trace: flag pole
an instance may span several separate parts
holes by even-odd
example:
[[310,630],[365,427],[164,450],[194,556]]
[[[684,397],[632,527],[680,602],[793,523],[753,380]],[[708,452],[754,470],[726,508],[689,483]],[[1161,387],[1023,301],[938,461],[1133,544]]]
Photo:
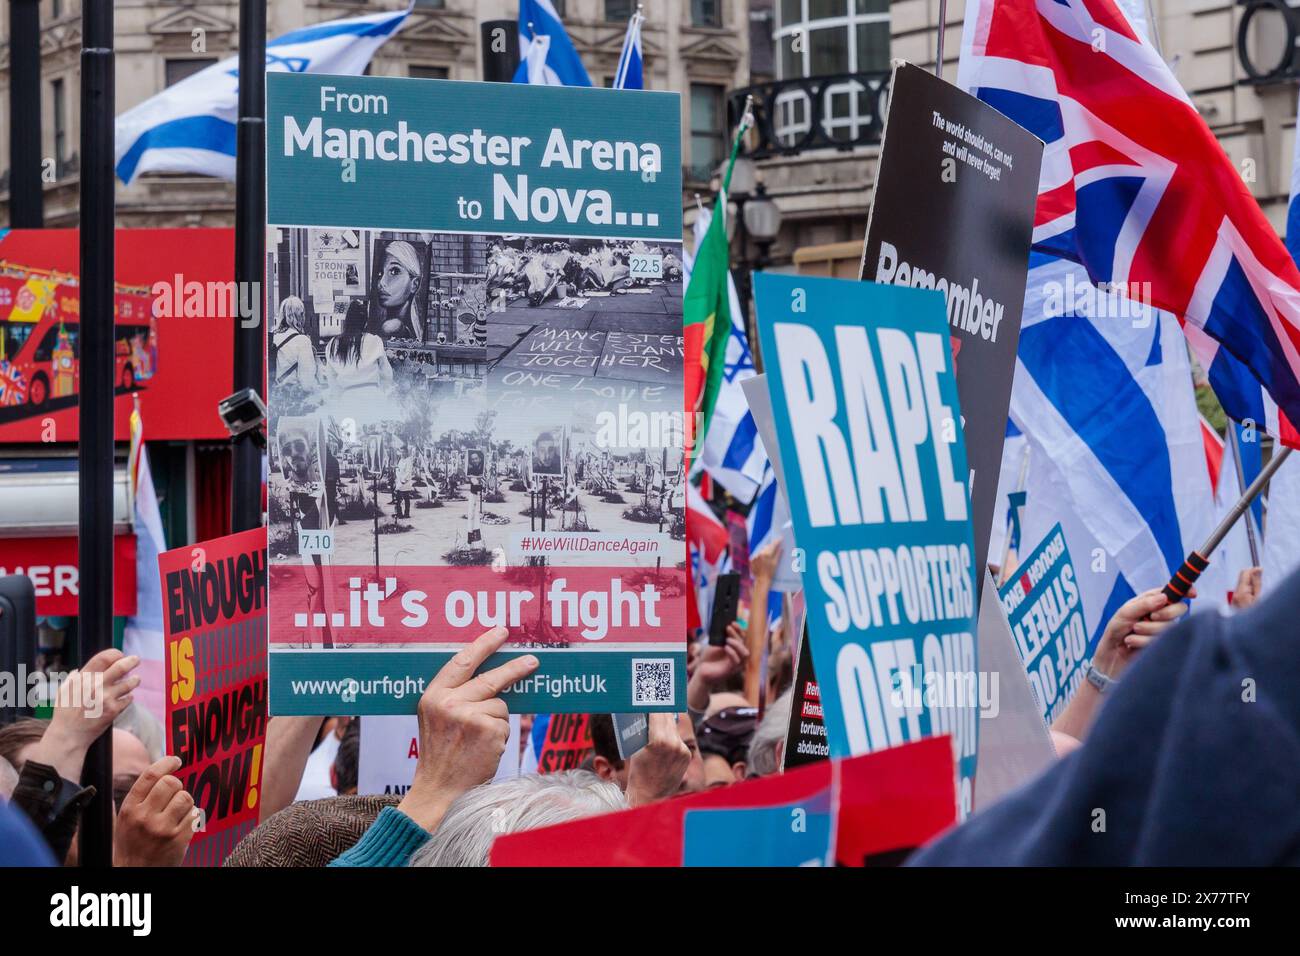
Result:
[[10,224],[12,228],[42,228],[44,224],[44,209],[41,146],[41,71],[40,8],[38,0],[10,0],[10,88],[8,93],[10,180],[9,192]]
[[[78,648],[82,668],[96,654],[113,646],[114,425],[115,398],[114,293],[115,257],[114,129],[115,105],[113,30],[113,4],[108,0],[83,0],[80,98],[82,171],[80,181],[80,348],[78,418],[79,519],[78,524]],[[79,838],[79,860],[82,867],[109,868],[113,859],[112,734],[105,731],[90,746],[85,758],[80,782],[96,791],[82,813]]]
[[[1227,424],[1227,430],[1232,449],[1235,469],[1239,489],[1244,489],[1246,485],[1244,478],[1244,469],[1241,457],[1240,441],[1234,421],[1229,420]],[[1260,566],[1260,560],[1253,513],[1248,508],[1245,515],[1248,542],[1251,555],[1252,565],[1256,567]]]
[[936,40],[936,52],[935,75],[942,78],[943,59],[946,22],[947,0],[939,0],[938,13],[938,22]]
[[[266,0],[240,0],[239,76],[236,185],[235,279],[241,305],[234,330],[234,392],[249,388],[260,394],[263,390],[263,354],[266,332],[261,323],[264,310],[263,282],[266,228],[265,218],[264,115],[265,108]],[[258,429],[248,429],[233,438],[231,517],[231,533],[254,529],[262,524],[261,486],[262,482],[262,450],[255,438]],[[250,302],[252,314],[242,315],[242,303]]]
[[1194,583],[1208,566],[1211,554],[1260,493],[1269,480],[1293,450],[1287,446],[1275,454],[1249,487],[1199,549],[1190,553],[1183,564],[1164,587],[1163,592],[1171,604],[1186,598]]

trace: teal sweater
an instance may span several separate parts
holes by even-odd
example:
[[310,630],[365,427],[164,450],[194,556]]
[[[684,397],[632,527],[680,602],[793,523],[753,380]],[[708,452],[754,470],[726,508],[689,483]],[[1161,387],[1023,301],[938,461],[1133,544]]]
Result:
[[360,841],[331,862],[330,867],[401,867],[406,865],[409,858],[430,839],[430,834],[418,824],[395,807],[390,806],[384,808],[374,822],[365,832]]

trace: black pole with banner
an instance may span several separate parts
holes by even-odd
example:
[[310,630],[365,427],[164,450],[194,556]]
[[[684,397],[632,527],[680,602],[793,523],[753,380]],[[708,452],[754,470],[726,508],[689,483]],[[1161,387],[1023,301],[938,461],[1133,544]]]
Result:
[[[80,182],[80,281],[79,440],[78,636],[81,665],[113,643],[114,413],[115,397],[114,280],[115,265],[114,126],[115,108],[112,0],[85,0],[83,8],[80,92],[80,146],[82,162]],[[103,733],[91,746],[84,761],[82,783],[97,790],[82,814],[79,855],[81,866],[108,867],[112,864],[113,803],[111,733]]]
[[10,146],[9,223],[12,228],[43,228],[44,222],[41,141],[40,0],[10,0],[10,45],[9,136]]
[[[263,389],[263,353],[266,330],[262,327],[265,299],[262,282],[265,266],[265,100],[266,0],[241,0],[240,11],[238,124],[237,129],[235,276],[240,304],[251,303],[252,315],[240,314],[236,323],[234,349],[234,392],[250,389],[260,394]],[[262,451],[256,428],[241,432],[233,440],[231,531],[235,533],[261,526]]]

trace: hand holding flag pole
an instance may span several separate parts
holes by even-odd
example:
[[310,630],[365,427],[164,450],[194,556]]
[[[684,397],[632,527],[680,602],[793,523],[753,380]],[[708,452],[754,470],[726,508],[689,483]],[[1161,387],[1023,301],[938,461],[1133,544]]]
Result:
[[1275,453],[1267,465],[1262,468],[1259,474],[1201,547],[1188,555],[1183,564],[1164,587],[1163,592],[1171,604],[1185,599],[1197,579],[1209,565],[1210,555],[1250,506],[1253,501],[1292,451],[1291,447],[1283,447]]

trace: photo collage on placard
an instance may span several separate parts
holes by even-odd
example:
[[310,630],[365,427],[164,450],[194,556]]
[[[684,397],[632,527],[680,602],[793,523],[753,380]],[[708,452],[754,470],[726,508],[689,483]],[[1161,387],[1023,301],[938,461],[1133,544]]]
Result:
[[[270,392],[268,511],[271,562],[299,563],[299,531],[330,529],[333,564],[359,566],[523,564],[532,560],[518,549],[520,536],[540,531],[684,540],[682,265],[680,244],[337,228],[273,229],[269,266],[268,377]],[[621,555],[616,563],[654,567],[664,550]],[[551,553],[547,564],[590,564],[590,555]]]

